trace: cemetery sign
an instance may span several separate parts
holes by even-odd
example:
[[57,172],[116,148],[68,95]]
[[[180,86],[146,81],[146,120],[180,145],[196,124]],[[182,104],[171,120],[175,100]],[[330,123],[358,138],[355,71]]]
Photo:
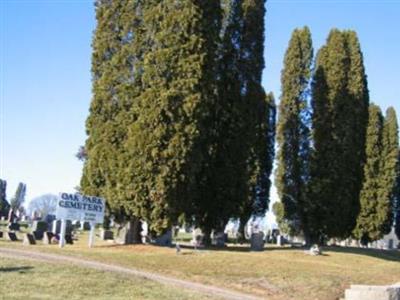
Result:
[[98,197],[90,196],[85,196],[81,194],[77,193],[73,194],[69,193],[60,193],[59,198],[57,202],[56,213],[56,218],[63,220],[79,220],[84,222],[97,223],[103,223],[105,207],[105,203],[104,199]]

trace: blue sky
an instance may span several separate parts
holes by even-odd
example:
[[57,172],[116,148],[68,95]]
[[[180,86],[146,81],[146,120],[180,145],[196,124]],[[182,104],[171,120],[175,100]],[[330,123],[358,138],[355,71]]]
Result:
[[[79,183],[82,165],[74,156],[78,148],[85,140],[84,122],[87,116],[91,95],[90,61],[92,33],[95,25],[93,1],[77,0],[1,0],[0,5],[1,38],[0,52],[0,178],[8,180],[8,197],[12,196],[19,181],[27,183],[27,200],[42,194],[73,190]],[[273,91],[277,97],[280,93],[280,78],[283,56],[293,28],[309,25],[313,35],[314,48],[318,49],[324,42],[331,28],[352,29],[357,31],[361,42],[369,83],[371,99],[385,109],[392,104],[400,114],[400,0],[353,1],[271,0],[267,3],[265,52],[266,66],[262,83],[267,91]]]

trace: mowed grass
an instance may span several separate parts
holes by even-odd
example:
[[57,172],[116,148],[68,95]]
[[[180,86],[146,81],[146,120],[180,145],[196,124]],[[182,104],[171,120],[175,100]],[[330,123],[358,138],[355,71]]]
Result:
[[377,285],[392,284],[400,281],[400,252],[349,248],[325,248],[322,256],[308,256],[300,249],[269,247],[264,252],[249,252],[247,246],[231,246],[222,250],[210,249],[195,251],[191,249],[183,249],[181,254],[176,254],[175,248],[165,248],[148,245],[121,246],[102,241],[96,240],[96,246],[91,249],[87,249],[87,232],[79,237],[79,242],[73,245],[68,245],[62,249],[55,245],[46,245],[22,246],[20,242],[0,241],[0,247],[10,247],[23,248],[35,251],[48,252],[87,258],[100,261],[169,275],[179,278],[226,288],[256,295],[274,300],[287,299],[321,299],[326,300],[343,298],[344,290],[352,284],[370,284]]
[[198,294],[186,292],[141,278],[134,278],[109,272],[105,272],[73,266],[60,265],[34,261],[5,258],[0,258],[0,299],[161,299],[165,300],[169,299],[173,300],[178,299],[210,299]]

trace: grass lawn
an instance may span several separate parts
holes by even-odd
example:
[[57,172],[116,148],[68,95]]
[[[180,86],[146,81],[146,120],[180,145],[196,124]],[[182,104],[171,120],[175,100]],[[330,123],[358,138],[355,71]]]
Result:
[[205,250],[195,251],[191,249],[183,249],[182,254],[177,255],[174,248],[164,248],[147,245],[120,246],[101,241],[97,239],[95,248],[87,249],[87,232],[80,237],[78,243],[60,249],[55,245],[43,245],[39,242],[34,246],[24,246],[19,242],[0,241],[0,247],[7,247],[24,248],[35,251],[47,252],[84,257],[105,262],[171,275],[180,278],[227,288],[243,292],[250,293],[274,300],[285,299],[315,299],[332,300],[342,297],[345,289],[351,284],[392,284],[400,281],[400,252],[349,248],[325,248],[324,255],[314,257],[305,254],[299,249],[269,247],[264,252],[249,252],[247,247],[232,246],[221,250]]
[[134,278],[112,273],[93,270],[84,268],[23,260],[17,260],[0,257],[0,299],[122,299],[161,299],[165,300],[169,299],[173,300],[178,299],[210,299],[198,294],[183,291],[144,279],[140,278]]

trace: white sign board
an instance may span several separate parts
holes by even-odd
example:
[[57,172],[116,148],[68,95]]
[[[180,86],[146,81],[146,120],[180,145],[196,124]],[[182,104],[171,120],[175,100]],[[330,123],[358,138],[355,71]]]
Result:
[[67,193],[60,193],[59,198],[57,202],[56,213],[56,218],[63,220],[79,220],[84,222],[97,223],[103,223],[104,218],[105,204],[104,199],[98,197],[90,196],[85,196],[81,194],[77,193],[73,194]]

